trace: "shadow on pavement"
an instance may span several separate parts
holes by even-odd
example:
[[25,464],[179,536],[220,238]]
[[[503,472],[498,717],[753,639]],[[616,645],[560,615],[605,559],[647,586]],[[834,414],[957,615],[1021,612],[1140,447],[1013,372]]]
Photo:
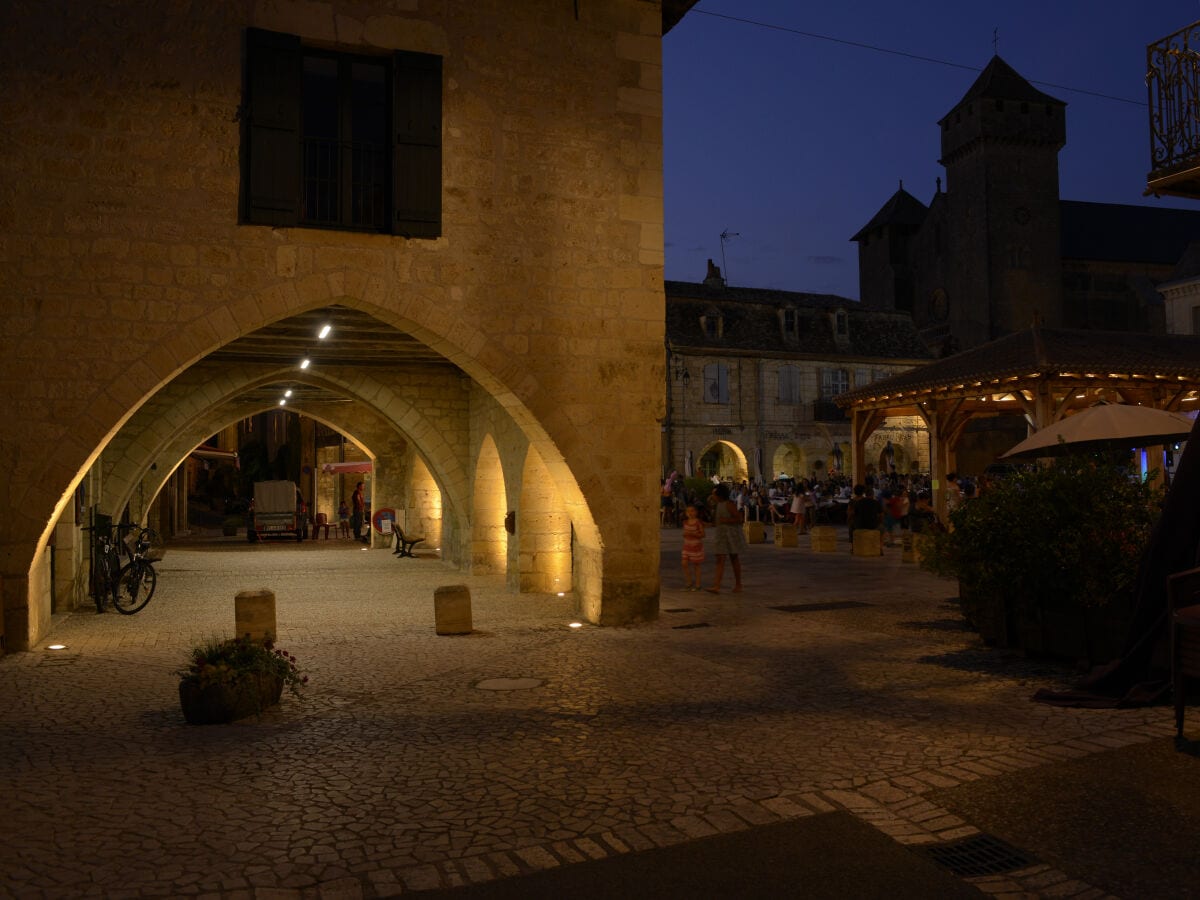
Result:
[[456,889],[415,893],[423,900],[538,900],[569,897],[573,900],[606,900],[623,897],[656,900],[727,898],[750,900],[799,896],[811,900],[843,900],[848,897],[896,900],[939,898],[980,898],[983,894],[928,860],[847,813],[835,812],[698,840],[671,847],[619,856]]
[[1132,898],[1200,898],[1200,868],[1197,863],[1196,840],[1200,830],[1200,759],[1168,738],[985,779],[930,794],[927,798],[971,822],[977,827],[1019,847],[1036,849],[1039,859],[1115,895]]

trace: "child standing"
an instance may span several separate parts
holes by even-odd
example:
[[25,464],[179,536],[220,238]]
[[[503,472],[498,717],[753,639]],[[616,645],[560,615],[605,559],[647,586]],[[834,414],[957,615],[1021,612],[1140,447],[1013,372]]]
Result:
[[682,565],[685,576],[687,590],[696,591],[701,589],[701,568],[704,557],[704,549],[703,542],[705,531],[703,522],[699,518],[695,505],[688,505],[685,511],[686,517],[682,526]]

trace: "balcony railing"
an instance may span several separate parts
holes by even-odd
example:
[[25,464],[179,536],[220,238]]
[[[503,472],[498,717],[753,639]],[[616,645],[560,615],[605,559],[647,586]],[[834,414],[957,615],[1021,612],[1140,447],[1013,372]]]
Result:
[[846,421],[848,417],[846,411],[840,407],[832,400],[815,400],[813,403],[813,419],[817,422],[839,422]]
[[1200,22],[1196,22],[1152,44],[1147,47],[1147,81],[1149,105],[1151,150],[1151,170],[1147,177],[1147,192],[1200,198]]

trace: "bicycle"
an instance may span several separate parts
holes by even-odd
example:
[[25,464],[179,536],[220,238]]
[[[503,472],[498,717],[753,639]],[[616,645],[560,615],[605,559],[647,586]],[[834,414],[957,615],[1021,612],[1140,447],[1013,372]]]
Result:
[[83,530],[95,533],[94,547],[92,556],[90,592],[99,614],[105,612],[110,599],[117,608],[118,586],[121,568],[120,554],[117,543],[113,538],[111,525],[96,525],[82,528]]
[[157,575],[153,563],[162,556],[158,543],[157,535],[152,529],[142,528],[136,538],[130,537],[125,540],[126,550],[131,560],[120,568],[113,598],[114,608],[120,613],[127,615],[135,614],[145,607],[153,596],[157,582]]

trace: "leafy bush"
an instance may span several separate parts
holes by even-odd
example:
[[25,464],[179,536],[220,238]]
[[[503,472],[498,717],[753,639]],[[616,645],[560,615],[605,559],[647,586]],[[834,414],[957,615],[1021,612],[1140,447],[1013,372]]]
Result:
[[1117,464],[1094,456],[1064,456],[1049,466],[1017,471],[991,484],[986,492],[952,512],[950,531],[933,535],[922,556],[922,567],[936,574],[957,577],[974,597],[1005,597],[1019,611],[1035,607],[1095,607],[1130,594],[1154,523],[1160,512],[1161,490],[1130,478]]
[[273,646],[272,642],[259,643],[246,638],[222,639],[213,637],[191,649],[189,665],[177,671],[181,681],[193,683],[202,688],[217,684],[226,685],[231,684],[246,676],[271,676],[277,678],[296,695],[309,679],[299,668],[294,656]]

